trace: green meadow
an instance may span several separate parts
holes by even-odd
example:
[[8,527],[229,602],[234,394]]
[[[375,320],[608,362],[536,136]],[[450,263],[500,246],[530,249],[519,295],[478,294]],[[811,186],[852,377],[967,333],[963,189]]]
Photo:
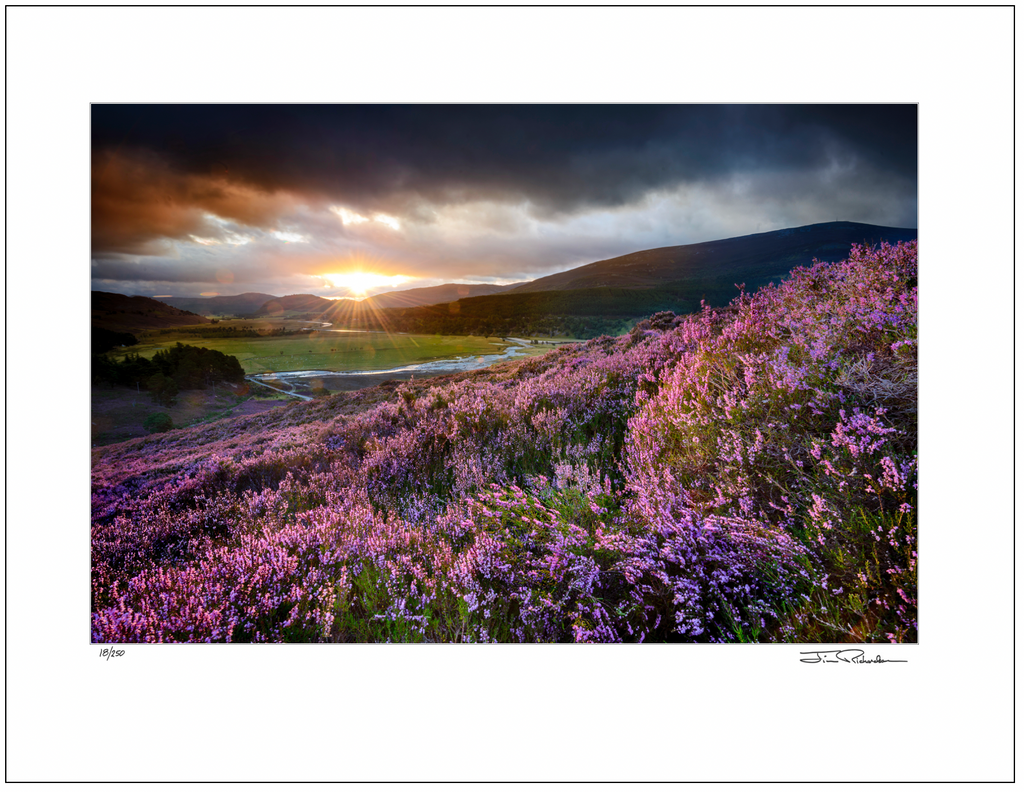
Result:
[[131,348],[121,348],[111,353],[120,359],[128,353],[136,353],[145,358],[151,358],[157,352],[181,343],[204,347],[236,357],[246,374],[309,369],[320,369],[340,372],[389,368],[440,359],[499,353],[509,345],[494,338],[376,333],[315,332],[308,335],[249,338],[205,338],[185,333],[160,336],[158,340],[147,338]]

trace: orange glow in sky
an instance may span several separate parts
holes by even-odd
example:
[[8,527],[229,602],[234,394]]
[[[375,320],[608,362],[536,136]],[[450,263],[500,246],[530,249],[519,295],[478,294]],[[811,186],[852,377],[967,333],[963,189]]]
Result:
[[358,271],[344,273],[328,273],[320,276],[333,288],[346,288],[353,294],[365,294],[369,289],[381,286],[391,286],[396,287],[411,279],[403,275],[387,276],[374,273]]

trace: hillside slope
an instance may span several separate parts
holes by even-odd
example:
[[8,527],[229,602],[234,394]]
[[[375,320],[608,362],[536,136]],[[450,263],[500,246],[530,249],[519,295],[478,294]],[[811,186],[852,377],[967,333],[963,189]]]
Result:
[[369,297],[362,301],[367,307],[372,306],[376,308],[410,307],[452,302],[460,299],[502,293],[523,284],[496,285],[492,284],[459,284],[452,283],[431,287],[417,288],[383,293]]
[[381,309],[401,307],[415,307],[449,302],[460,298],[494,294],[506,291],[519,284],[504,286],[489,284],[444,284],[439,286],[387,292],[360,300],[343,299],[333,300],[313,295],[292,295],[270,298],[251,311],[251,317],[289,317],[336,322],[342,317],[353,315],[371,315]]
[[247,316],[256,311],[267,302],[278,298],[273,295],[260,293],[247,292],[239,295],[231,295],[211,297],[170,297],[161,299],[166,304],[202,315],[209,316]]
[[307,318],[318,317],[331,309],[334,305],[335,301],[315,295],[307,294],[297,294],[273,298],[260,306],[251,314],[251,318]]
[[173,641],[793,641],[818,643],[916,641],[917,337],[917,247],[911,243],[853,250],[848,261],[799,269],[784,283],[740,298],[720,312],[654,316],[619,338],[604,337],[460,378],[409,382],[365,400],[355,393],[101,448],[93,451],[92,632],[94,642]]
[[91,325],[95,327],[117,332],[129,332],[137,330],[174,327],[210,323],[209,319],[150,298],[139,296],[130,296],[93,290],[91,294]]
[[902,229],[847,222],[830,222],[695,244],[650,249],[596,262],[529,282],[513,289],[512,293],[604,287],[646,289],[686,280],[709,280],[733,283],[742,282],[753,288],[785,276],[793,267],[809,265],[813,260],[836,261],[847,257],[851,245],[908,241],[917,237],[917,229]]

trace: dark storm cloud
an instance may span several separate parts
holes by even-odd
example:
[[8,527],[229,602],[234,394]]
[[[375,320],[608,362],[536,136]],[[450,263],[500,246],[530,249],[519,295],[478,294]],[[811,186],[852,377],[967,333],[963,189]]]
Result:
[[[345,106],[341,105],[97,105],[93,107],[93,230],[95,251],[147,252],[155,240],[201,233],[204,211],[254,226],[267,227],[297,202],[340,203],[365,212],[399,212],[422,219],[431,217],[430,207],[485,201],[525,204],[532,215],[547,218],[632,204],[652,192],[688,183],[716,184],[737,174],[827,172],[845,169],[844,190],[858,190],[859,180],[884,174],[896,183],[916,185],[916,107],[911,105],[858,106],[488,105]],[[914,191],[901,197],[917,215]]]
[[284,211],[289,201],[279,194],[267,193],[223,177],[175,169],[157,155],[148,151],[136,152],[129,158],[115,150],[94,150],[92,161],[92,238],[94,251],[109,253],[160,253],[167,249],[164,239],[178,239],[193,235],[204,235],[211,232],[209,214],[250,225],[270,224]]
[[186,263],[160,260],[137,262],[116,260],[93,260],[91,277],[95,281],[141,281],[163,283],[218,283],[215,270],[197,263]]

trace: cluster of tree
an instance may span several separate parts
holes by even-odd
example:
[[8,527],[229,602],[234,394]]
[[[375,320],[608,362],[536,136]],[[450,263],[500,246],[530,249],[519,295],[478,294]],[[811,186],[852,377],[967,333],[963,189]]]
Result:
[[173,420],[167,413],[155,413],[148,416],[143,422],[143,426],[149,433],[159,433],[168,431],[173,428]]
[[[204,326],[202,327],[166,328],[150,331],[147,336],[184,335],[205,338],[259,338],[261,333],[249,326],[241,327],[222,327]],[[211,320],[211,325],[217,321]]]
[[132,386],[150,391],[155,401],[166,406],[173,405],[180,390],[204,388],[219,381],[240,382],[244,379],[244,372],[237,358],[209,349],[184,345],[179,342],[172,348],[157,352],[150,361],[136,354],[128,354],[121,362],[103,355],[93,355],[93,382]]
[[132,346],[138,343],[138,339],[133,334],[125,332],[119,332],[93,326],[92,331],[91,340],[92,354],[98,355],[120,346]]
[[288,329],[283,326],[279,328],[267,328],[260,331],[259,335],[272,337],[285,336],[308,335],[315,331],[311,328],[293,329]]

